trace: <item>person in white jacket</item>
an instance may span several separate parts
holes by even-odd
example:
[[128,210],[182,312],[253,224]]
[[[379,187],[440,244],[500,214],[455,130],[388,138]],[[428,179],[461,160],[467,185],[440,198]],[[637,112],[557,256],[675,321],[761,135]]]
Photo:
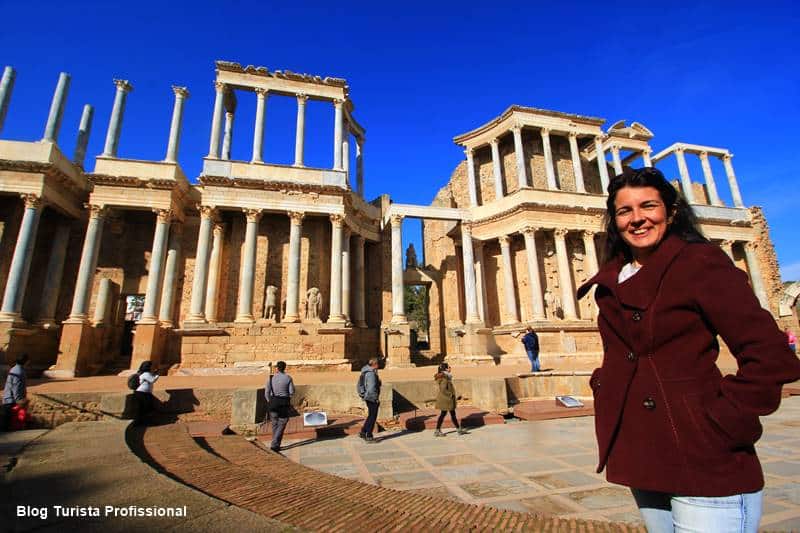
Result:
[[135,421],[136,424],[142,424],[147,416],[153,411],[154,407],[155,399],[152,393],[154,384],[157,380],[159,376],[152,372],[152,361],[145,361],[141,363],[138,371],[139,379],[139,384],[134,393],[136,399],[137,409],[137,415]]

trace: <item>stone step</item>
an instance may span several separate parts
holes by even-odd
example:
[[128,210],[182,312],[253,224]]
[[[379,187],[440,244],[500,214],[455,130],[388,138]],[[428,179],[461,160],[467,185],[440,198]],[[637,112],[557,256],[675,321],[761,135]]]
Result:
[[519,404],[513,406],[513,413],[515,417],[525,421],[542,420],[561,418],[585,416],[594,416],[594,403],[592,399],[577,398],[585,405],[582,407],[566,408],[553,398],[543,398],[520,402]]
[[[476,408],[472,406],[459,406],[456,410],[456,414],[461,424],[465,427],[477,427],[490,424],[503,424],[506,420],[499,414]],[[435,429],[440,410],[429,409],[419,409],[400,414],[400,426],[405,429],[413,431],[420,431],[426,429]],[[448,413],[444,421],[443,428],[454,428]]]
[[[284,432],[284,439],[304,440],[318,438],[332,438],[358,434],[362,427],[365,419],[362,417],[344,414],[334,414],[328,413],[328,426],[321,426],[307,427],[303,425],[303,416],[297,416],[290,417]],[[271,440],[272,425],[271,422],[267,421],[258,426],[256,437],[261,440]]]

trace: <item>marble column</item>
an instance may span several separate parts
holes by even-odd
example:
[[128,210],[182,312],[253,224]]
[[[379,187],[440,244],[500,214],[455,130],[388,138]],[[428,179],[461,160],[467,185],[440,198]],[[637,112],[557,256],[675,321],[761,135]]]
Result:
[[201,218],[195,260],[190,307],[190,312],[185,322],[205,323],[205,301],[212,234],[213,228],[213,222],[216,216],[216,209],[210,206],[199,206]]
[[208,158],[218,159],[220,156],[220,135],[222,126],[224,107],[224,100],[226,85],[221,82],[214,82],[215,92],[215,99],[214,110],[211,129],[210,145],[209,149]]
[[342,153],[343,127],[343,107],[344,101],[339,99],[334,99],[334,109],[335,113],[334,120],[334,170],[343,170]]
[[87,103],[83,109],[78,132],[73,160],[75,164],[81,168],[83,168],[90,135],[93,116],[93,107]]
[[603,139],[600,135],[594,138],[597,163],[601,182],[601,187],[602,189],[601,194],[607,195],[608,191],[609,179],[607,166],[603,144]]
[[302,220],[305,214],[301,212],[288,212],[290,224],[289,239],[289,251],[287,281],[287,294],[285,315],[282,320],[284,322],[299,322],[300,318],[298,310],[299,306],[299,288],[301,249],[301,240]]
[[349,151],[350,141],[349,143],[350,136],[348,128],[345,128],[344,136],[342,142],[342,164],[346,182],[351,189],[350,182],[351,184],[350,175],[350,149]]
[[100,326],[105,325],[108,317],[108,311],[111,298],[112,280],[109,278],[102,278],[98,284],[97,297],[93,319],[92,321],[95,326]]
[[518,185],[519,189],[529,186],[526,169],[525,159],[521,133],[522,127],[517,125],[512,128],[515,150]]
[[146,292],[142,315],[140,323],[156,323],[163,280],[163,273],[169,235],[169,231],[172,215],[171,211],[167,209],[156,209],[156,223],[151,251]]
[[241,266],[239,280],[238,300],[237,311],[235,322],[246,323],[254,322],[254,317],[252,312],[253,302],[253,295],[257,246],[258,226],[262,213],[261,209],[245,209],[246,223],[246,227],[244,249],[241,261]]
[[168,142],[167,152],[165,160],[168,162],[177,162],[182,126],[182,119],[185,100],[189,97],[189,92],[186,87],[172,86],[175,97]]
[[750,275],[750,279],[753,290],[763,308],[769,310],[769,300],[764,285],[760,269],[759,261],[756,252],[756,244],[752,241],[748,241],[744,246],[747,265]]
[[255,91],[257,95],[257,102],[254,132],[252,162],[257,163],[263,162],[263,143],[265,124],[266,102],[268,91],[267,89],[258,88]]
[[643,163],[644,167],[653,167],[652,161],[651,158],[652,150],[648,149],[643,151],[642,150],[642,155]]
[[0,313],[0,320],[14,321],[20,318],[29,275],[42,208],[42,202],[39,196],[31,194],[26,194],[21,196],[25,204],[25,208],[18,234],[9,270]]
[[499,239],[502,257],[504,286],[503,285],[506,311],[504,324],[515,324],[519,322],[519,315],[517,311],[517,306],[514,282],[510,247],[511,237],[504,235],[499,237]]
[[501,199],[504,195],[502,163],[499,152],[499,139],[494,139],[490,142],[492,155],[493,171],[493,175],[495,190],[495,195],[496,199]]
[[166,256],[164,280],[162,287],[161,299],[159,311],[159,322],[163,325],[169,327],[173,327],[174,305],[175,295],[179,277],[178,269],[179,265],[179,260],[183,230],[183,225],[178,222],[174,222],[171,227],[168,248]]
[[610,147],[612,155],[613,165],[616,176],[622,174],[623,168],[620,153],[620,146],[616,144],[612,144]]
[[344,323],[345,319],[342,312],[342,261],[343,257],[342,250],[343,233],[344,217],[338,214],[331,214],[330,218],[332,226],[331,258],[330,308],[327,323]]
[[718,193],[712,171],[710,165],[707,152],[703,151],[699,155],[709,197],[710,204],[716,206],[722,206],[723,204],[720,199]]
[[0,131],[2,131],[3,125],[7,114],[14,85],[16,73],[14,69],[10,66],[6,66],[4,69],[2,78],[0,78]]
[[391,218],[391,267],[392,295],[392,323],[401,324],[407,323],[404,306],[403,254],[402,245],[402,232],[401,228],[403,216],[393,215]]
[[733,202],[735,207],[744,207],[744,205],[738,184],[737,178],[736,178],[732,164],[732,160],[733,154],[725,154],[722,158],[732,196]]
[[569,134],[569,141],[573,170],[575,178],[576,191],[580,193],[584,193],[586,192],[580,156],[577,143],[577,133],[573,132]]
[[100,249],[105,211],[102,207],[90,204],[89,209],[90,216],[83,245],[70,315],[68,321],[73,322],[85,322],[88,317],[89,300]]
[[53,323],[55,320],[56,311],[63,275],[63,271],[69,240],[70,226],[65,220],[60,220],[56,228],[56,231],[51,245],[44,285],[40,301],[39,312],[39,321],[43,323]]
[[352,314],[350,310],[351,298],[351,262],[350,241],[351,233],[350,229],[345,227],[343,231],[342,252],[342,288],[341,292],[342,306],[342,312],[347,322],[351,321]]
[[355,235],[355,252],[354,256],[355,268],[355,294],[354,317],[356,327],[363,328],[367,328],[365,308],[366,293],[365,278],[365,241],[364,237],[360,235]]
[[219,282],[222,265],[222,254],[224,230],[224,226],[219,223],[215,223],[212,232],[212,241],[209,264],[208,277],[205,301],[205,317],[208,322],[217,322],[217,318]]
[[732,240],[724,240],[720,242],[720,246],[733,262],[735,263],[735,260],[733,246],[736,241]]
[[478,315],[485,324],[488,319],[488,302],[484,270],[484,243],[481,241],[474,241],[473,246],[474,263],[476,282],[476,292],[478,299]]
[[462,254],[465,290],[466,316],[466,324],[480,324],[482,323],[478,310],[478,303],[475,270],[469,266],[474,264],[474,259],[472,239],[472,230],[469,225],[462,222],[461,226],[462,246]]
[[550,130],[547,128],[542,128],[540,132],[543,143],[543,148],[545,163],[545,167],[547,182],[547,186],[548,190],[558,190],[556,179],[555,170],[553,164],[553,159],[550,138]]
[[358,138],[356,146],[356,178],[357,194],[363,197],[364,193],[364,180],[363,157],[363,146],[364,142],[363,138]]
[[562,293],[561,297],[563,310],[565,319],[569,320],[573,320],[577,319],[576,310],[571,278],[570,266],[570,262],[565,240],[568,230],[561,228],[556,228],[554,232],[559,278]]
[[294,166],[304,166],[304,152],[305,130],[305,113],[308,96],[304,94],[296,94],[297,104],[296,130],[295,147],[295,155]]
[[42,141],[45,142],[57,143],[59,133],[71,79],[69,74],[62,72],[60,74],[56,89],[52,99],[44,134]]
[[[586,271],[586,279],[589,279],[595,275],[599,270],[599,266],[594,238],[595,232],[593,231],[585,230],[583,233],[583,240],[585,252],[585,260],[584,267]],[[592,295],[591,304],[596,317],[598,310],[594,301],[594,287],[592,290]]]
[[681,148],[677,148],[674,152],[676,157],[684,196],[686,200],[689,204],[694,204],[695,202],[694,194],[691,180],[685,159],[684,150]]
[[467,161],[466,163],[467,167],[467,181],[470,206],[475,208],[478,204],[477,197],[477,187],[473,151],[470,147],[464,150],[466,155]]
[[226,160],[230,160],[231,155],[232,139],[235,115],[234,112],[226,111],[225,114],[223,137],[221,153],[221,159]]
[[104,150],[102,156],[107,157],[116,158],[126,101],[127,93],[133,90],[133,86],[126,80],[113,79],[116,87],[116,92],[109,124],[105,141]]
[[532,320],[544,320],[546,317],[545,312],[544,301],[539,268],[538,254],[536,245],[535,234],[538,228],[530,227],[525,227],[522,231],[525,241],[526,252],[528,265],[529,286],[531,291],[531,296],[533,315]]

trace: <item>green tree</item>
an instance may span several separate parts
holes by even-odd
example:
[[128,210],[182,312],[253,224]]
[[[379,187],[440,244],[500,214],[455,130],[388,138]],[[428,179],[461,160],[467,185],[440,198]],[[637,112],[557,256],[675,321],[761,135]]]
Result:
[[429,325],[428,314],[428,301],[427,288],[419,285],[404,287],[405,297],[405,312],[409,321],[416,322],[418,328],[423,331],[427,331]]

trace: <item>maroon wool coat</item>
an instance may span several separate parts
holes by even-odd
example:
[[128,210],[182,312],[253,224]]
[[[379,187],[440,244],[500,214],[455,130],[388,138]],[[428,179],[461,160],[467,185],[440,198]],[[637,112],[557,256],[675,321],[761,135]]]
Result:
[[[675,236],[667,236],[636,275],[618,285],[617,278],[624,261],[621,257],[608,263],[578,290],[579,299],[595,284],[604,354],[602,366],[594,371],[590,380],[595,400],[595,421],[599,452],[598,473],[607,468],[607,481],[636,488],[692,496],[723,496],[758,491],[764,486],[763,474],[753,446],[763,432],[759,418],[778,409],[782,384],[800,379],[800,361],[788,348],[785,338],[770,314],[761,307],[744,274],[717,245],[706,243],[688,243]],[[720,350],[716,335],[720,335],[738,361],[738,373],[723,377],[715,363]]]

